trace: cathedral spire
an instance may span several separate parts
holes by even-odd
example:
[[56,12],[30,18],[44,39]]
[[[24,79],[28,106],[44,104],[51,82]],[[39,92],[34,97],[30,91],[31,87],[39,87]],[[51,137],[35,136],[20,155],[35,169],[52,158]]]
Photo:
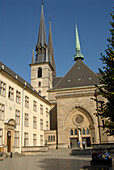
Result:
[[44,17],[43,4],[43,0],[42,2],[42,6],[41,15],[39,29],[38,38],[36,46],[36,63],[41,62],[47,61],[46,60],[46,52],[47,44],[46,37],[45,24]]
[[76,25],[76,56],[75,54],[74,59],[75,61],[79,59],[83,60],[84,58],[82,54],[81,53],[81,49],[79,39],[77,27]]
[[32,54],[32,59],[31,64],[34,64],[34,48]]
[[46,37],[45,24],[44,17],[43,4],[43,0],[42,3],[42,7],[41,16],[40,23],[38,37],[37,44],[39,47],[40,43],[43,47],[46,43]]
[[49,26],[50,24],[49,29],[49,33],[48,46],[48,52],[49,60],[54,70],[53,73],[54,78],[56,75],[56,71],[55,64],[54,55],[53,46],[52,37],[51,24],[51,20],[49,16]]

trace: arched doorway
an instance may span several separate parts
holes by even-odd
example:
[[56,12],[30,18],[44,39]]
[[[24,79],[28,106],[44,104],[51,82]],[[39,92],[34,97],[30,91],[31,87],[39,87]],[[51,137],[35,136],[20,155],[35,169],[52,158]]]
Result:
[[7,134],[7,152],[11,152],[11,131],[8,131]]
[[95,135],[95,131],[93,118],[92,117],[88,111],[83,108],[79,106],[78,107],[72,108],[70,112],[68,112],[68,113],[64,119],[64,125],[63,125],[65,130],[64,133],[66,133],[67,138],[69,141],[68,140],[68,145],[70,145],[75,148],[80,148],[78,147],[82,148],[83,147],[83,143],[84,143],[86,147],[91,147],[92,139]]
[[5,139],[4,143],[6,147],[4,149],[5,152],[14,152],[14,135],[16,124],[15,120],[13,119],[9,119],[7,120],[6,120],[4,124],[5,124],[5,129],[4,134],[5,132],[4,136],[5,134]]

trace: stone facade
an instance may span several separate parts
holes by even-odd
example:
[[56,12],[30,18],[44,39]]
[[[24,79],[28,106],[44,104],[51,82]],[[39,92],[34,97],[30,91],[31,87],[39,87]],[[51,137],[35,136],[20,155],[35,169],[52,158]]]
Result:
[[[49,98],[49,93],[47,93],[48,89],[52,88],[52,69],[50,64],[48,63],[42,63],[38,64],[33,64],[29,65],[31,66],[31,84],[37,92],[40,92],[40,95],[43,96],[48,100]],[[38,77],[38,69],[41,68],[42,72],[42,73],[41,77]]]
[[[50,102],[55,100],[57,107],[57,122],[58,142],[58,147],[61,148],[66,148],[71,147],[71,143],[72,143],[72,147],[78,148],[78,141],[80,142],[80,146],[82,149],[82,142],[85,141],[86,148],[87,147],[91,147],[92,144],[97,144],[101,143],[114,142],[114,140],[112,137],[108,137],[105,133],[104,135],[103,123],[101,119],[99,117],[99,122],[100,128],[98,128],[98,117],[96,117],[94,113],[96,113],[96,102],[95,102],[90,98],[95,98],[95,87],[82,87],[77,88],[67,89],[54,90],[50,90]],[[54,119],[50,121],[54,123]]]

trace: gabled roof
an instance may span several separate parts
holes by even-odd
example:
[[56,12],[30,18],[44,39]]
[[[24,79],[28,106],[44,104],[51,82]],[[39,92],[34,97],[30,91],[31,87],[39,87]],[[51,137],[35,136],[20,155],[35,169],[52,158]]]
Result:
[[56,85],[54,88],[55,89],[70,88],[74,87],[89,86],[101,84],[99,82],[99,80],[97,77],[97,73],[96,75],[88,66],[83,63],[81,59],[78,59],[77,61],[67,73]]
[[39,93],[30,85],[32,84],[30,84],[18,75],[8,67],[1,62],[0,63],[0,73],[2,71],[9,75],[10,77],[11,75],[11,78],[15,79],[15,82],[16,80],[19,86],[19,84],[24,87],[26,86],[26,90],[27,89],[29,90],[33,93],[39,98],[45,102],[49,104],[50,104],[49,101],[46,100],[46,99],[39,95]]

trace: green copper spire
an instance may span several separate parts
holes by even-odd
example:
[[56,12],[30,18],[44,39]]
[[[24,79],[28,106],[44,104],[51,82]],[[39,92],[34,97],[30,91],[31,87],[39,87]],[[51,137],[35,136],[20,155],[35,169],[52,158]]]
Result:
[[81,50],[80,45],[78,33],[77,26],[76,27],[76,55],[74,56],[74,60],[77,61],[79,59],[83,60],[84,58],[82,54],[81,55]]

